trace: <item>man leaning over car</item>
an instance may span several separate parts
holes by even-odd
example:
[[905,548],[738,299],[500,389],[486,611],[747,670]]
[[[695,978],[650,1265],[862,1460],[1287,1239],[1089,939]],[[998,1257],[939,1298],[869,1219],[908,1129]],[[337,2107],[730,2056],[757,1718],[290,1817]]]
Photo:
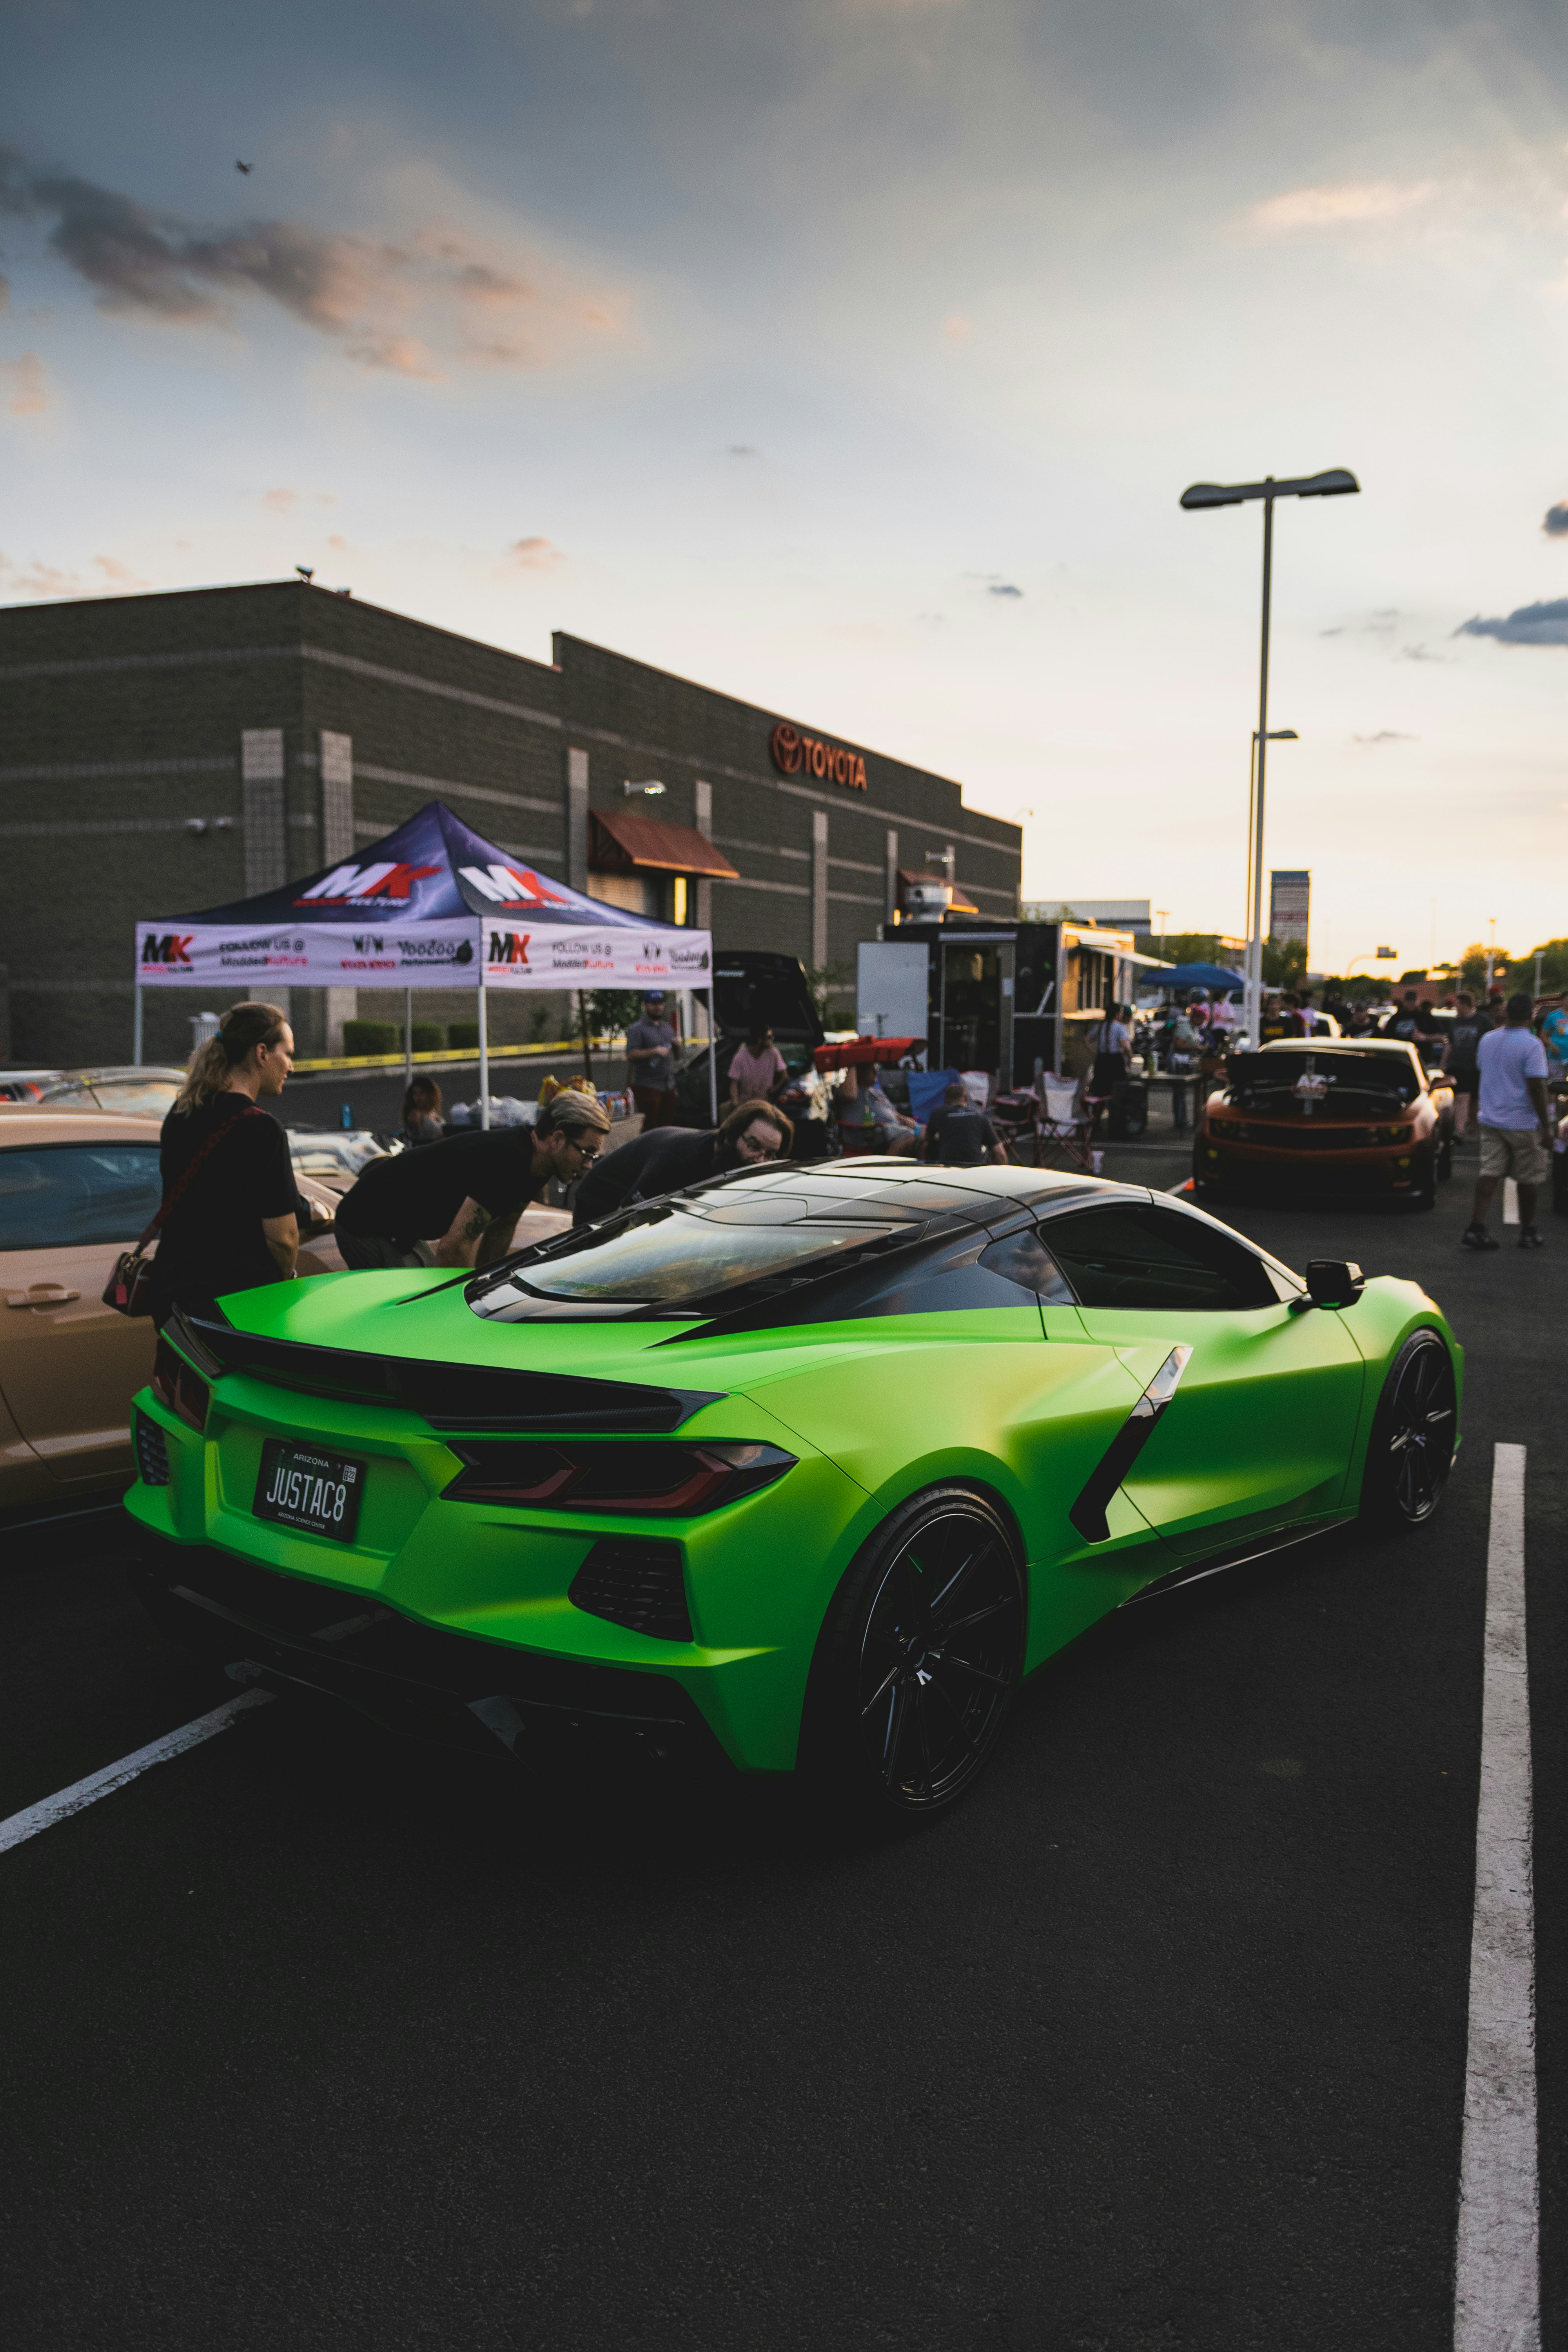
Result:
[[715,1130],[667,1127],[639,1135],[607,1156],[578,1189],[573,1199],[574,1223],[580,1225],[600,1222],[632,1205],[742,1166],[758,1165],[788,1153],[794,1139],[794,1125],[781,1110],[759,1097],[737,1105]]
[[541,1108],[536,1126],[456,1134],[412,1151],[371,1161],[344,1197],[335,1216],[336,1241],[346,1265],[353,1269],[405,1266],[473,1266],[493,1263],[509,1251],[519,1216],[526,1206],[541,1199],[552,1177],[567,1184],[593,1165],[612,1122],[598,1098],[569,1087]]

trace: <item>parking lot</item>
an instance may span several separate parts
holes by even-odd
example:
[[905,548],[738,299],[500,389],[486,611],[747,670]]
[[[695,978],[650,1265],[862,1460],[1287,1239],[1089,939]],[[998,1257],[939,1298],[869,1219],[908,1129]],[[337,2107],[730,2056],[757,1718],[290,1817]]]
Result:
[[[587,2352],[613,2347],[909,2347],[909,2352],[1433,2351],[1448,2345],[1467,2040],[1489,1503],[1495,1444],[1524,1446],[1533,1754],[1544,2342],[1568,2347],[1568,1636],[1560,1429],[1568,1220],[1550,1220],[1546,1252],[1460,1253],[1475,1154],[1464,1152],[1434,1214],[1264,1208],[1226,1213],[1289,1263],[1338,1255],[1425,1281],[1468,1349],[1465,1451],[1431,1532],[1377,1543],[1342,1533],[1125,1612],[1035,1677],[1001,1758],[967,1802],[929,1832],[868,1849],[824,1843],[770,1786],[486,1770],[279,1700],[1,1854],[9,2341],[34,2347],[464,2347],[464,2352]],[[124,1531],[114,1510],[9,1533],[1,1579],[0,1816],[12,1816],[234,1698],[145,1622],[123,1586]],[[1178,1147],[1113,1151],[1106,1172],[1165,1186],[1184,1172]]]

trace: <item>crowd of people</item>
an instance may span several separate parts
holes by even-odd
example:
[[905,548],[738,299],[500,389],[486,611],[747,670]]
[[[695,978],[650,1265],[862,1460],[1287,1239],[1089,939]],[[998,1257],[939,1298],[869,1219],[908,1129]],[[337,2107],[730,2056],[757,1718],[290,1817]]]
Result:
[[[611,1111],[588,1083],[545,1080],[531,1123],[498,1130],[452,1129],[436,1080],[418,1076],[405,1090],[396,1149],[368,1164],[342,1198],[334,1224],[340,1253],[350,1268],[479,1267],[510,1250],[520,1217],[554,1184],[570,1194],[574,1223],[594,1223],[635,1203],[729,1171],[791,1156],[795,1127],[780,1103],[791,1075],[769,1029],[749,1034],[730,1062],[725,1114],[711,1128],[679,1125],[672,1076],[676,1035],[654,991],[627,1031],[627,1060],[642,1131],[610,1150]],[[163,1131],[163,1207],[152,1289],[159,1324],[177,1308],[208,1317],[223,1294],[292,1277],[310,1212],[295,1185],[286,1130],[261,1106],[279,1096],[293,1066],[293,1034],[280,1008],[253,1002],[231,1007],[216,1035],[198,1048]],[[1405,1038],[1454,1085],[1456,1141],[1476,1133],[1481,1157],[1467,1248],[1495,1249],[1486,1219],[1498,1182],[1510,1176],[1518,1186],[1521,1248],[1542,1245],[1535,1218],[1568,1058],[1568,991],[1543,998],[1461,990],[1436,1004],[1412,986],[1382,1015],[1331,994],[1320,1009],[1303,986],[1266,999],[1261,1040],[1340,1035]],[[1004,1162],[1008,1154],[984,1106],[955,1077],[921,1121],[899,1106],[875,1063],[844,1070],[832,1097],[837,1145],[843,1152],[879,1151],[957,1167]],[[1237,1039],[1237,1006],[1221,996],[1175,1003],[1141,1024],[1132,1006],[1110,1006],[1095,1032],[1088,1091],[1103,1097],[1130,1076],[1138,1046],[1148,1067],[1214,1067]]]

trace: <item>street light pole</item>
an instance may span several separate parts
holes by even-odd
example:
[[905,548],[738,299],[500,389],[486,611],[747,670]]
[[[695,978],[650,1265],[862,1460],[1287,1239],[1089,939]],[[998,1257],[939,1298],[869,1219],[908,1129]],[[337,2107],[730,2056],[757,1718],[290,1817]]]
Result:
[[1256,1044],[1261,999],[1262,964],[1262,887],[1270,623],[1273,518],[1275,499],[1287,496],[1305,498],[1358,494],[1360,484],[1349,470],[1336,467],[1309,478],[1265,478],[1262,481],[1239,485],[1192,484],[1182,495],[1180,505],[1187,510],[1260,500],[1264,507],[1264,527],[1258,726],[1256,736],[1255,783],[1248,810],[1251,817],[1250,931],[1247,954],[1246,1022]]
[[[1261,895],[1262,851],[1262,812],[1259,772],[1263,745],[1268,740],[1300,740],[1294,728],[1260,732],[1253,730],[1250,741],[1247,867],[1244,889],[1244,918],[1248,923],[1243,1023],[1256,1043],[1260,1017],[1262,981],[1262,933],[1255,899]],[[1256,946],[1257,971],[1252,969]]]

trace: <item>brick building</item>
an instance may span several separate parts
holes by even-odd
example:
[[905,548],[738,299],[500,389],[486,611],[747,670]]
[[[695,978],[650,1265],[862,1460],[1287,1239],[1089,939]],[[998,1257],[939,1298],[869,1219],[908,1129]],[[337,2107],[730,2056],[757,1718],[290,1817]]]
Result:
[[[1018,902],[1021,835],[1017,826],[965,809],[957,783],[560,633],[547,666],[297,582],[0,610],[0,873],[11,1030],[0,1054],[15,1063],[68,1064],[130,1055],[133,920],[218,907],[344,857],[437,797],[504,849],[612,903],[712,929],[718,946],[767,947],[852,970],[857,941],[875,937],[913,875],[942,877],[984,915],[1012,916]],[[291,1009],[302,1052],[333,1050],[355,991],[295,990]],[[193,1005],[177,992],[148,992],[145,1054],[152,1060],[185,1058]],[[510,996],[492,1005],[497,1042],[531,1034],[530,1001]],[[418,999],[426,1018],[472,1013],[471,997]],[[720,854],[705,860],[691,845],[693,831]],[[390,1011],[365,991],[365,1013]]]

